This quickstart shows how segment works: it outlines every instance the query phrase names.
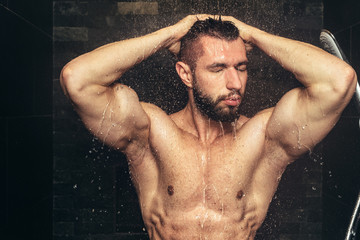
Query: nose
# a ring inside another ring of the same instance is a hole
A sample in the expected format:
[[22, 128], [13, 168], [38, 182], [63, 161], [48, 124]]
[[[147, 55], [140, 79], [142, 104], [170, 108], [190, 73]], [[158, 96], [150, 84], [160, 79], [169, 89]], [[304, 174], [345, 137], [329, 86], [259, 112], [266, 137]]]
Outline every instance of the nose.
[[235, 90], [237, 91], [241, 89], [242, 87], [242, 81], [245, 76], [246, 79], [246, 70], [245, 72], [241, 72], [234, 68], [229, 68], [231, 69], [228, 69], [226, 78], [227, 82], [227, 83], [226, 87], [230, 90]]

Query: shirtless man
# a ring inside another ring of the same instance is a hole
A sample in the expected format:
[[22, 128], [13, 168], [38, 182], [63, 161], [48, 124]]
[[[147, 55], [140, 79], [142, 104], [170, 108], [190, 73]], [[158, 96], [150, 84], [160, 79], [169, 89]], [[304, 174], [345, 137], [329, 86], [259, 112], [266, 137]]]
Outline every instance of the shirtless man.
[[[80, 56], [66, 65], [61, 73], [61, 84], [66, 94], [73, 102], [78, 113], [89, 130], [104, 142], [126, 154], [134, 183], [138, 196], [144, 222], [151, 239], [177, 239], [181, 240], [200, 239], [253, 239], [264, 219], [280, 178], [287, 165], [311, 149], [324, 138], [336, 123], [353, 94], [356, 82], [356, 74], [349, 65], [314, 46], [272, 35], [244, 23], [232, 17], [222, 17], [222, 21], [205, 15], [187, 16], [176, 24], [138, 38], [112, 43]], [[180, 56], [176, 68], [178, 75], [187, 87], [189, 100], [185, 108], [169, 116], [163, 110], [149, 103], [140, 102], [136, 94], [131, 88], [115, 82], [128, 70], [157, 51], [166, 48]], [[249, 44], [259, 48], [294, 74], [304, 87], [294, 89], [285, 94], [275, 107], [262, 111], [251, 118], [241, 115], [239, 111], [247, 80], [247, 63], [246, 48]]]

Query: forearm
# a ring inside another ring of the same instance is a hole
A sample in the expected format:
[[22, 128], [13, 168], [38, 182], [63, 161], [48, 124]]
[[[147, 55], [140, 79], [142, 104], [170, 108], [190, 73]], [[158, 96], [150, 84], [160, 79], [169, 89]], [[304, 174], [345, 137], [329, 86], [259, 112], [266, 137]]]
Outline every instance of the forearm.
[[342, 80], [347, 77], [350, 69], [350, 66], [343, 61], [312, 45], [305, 43], [277, 36], [269, 34], [265, 32], [253, 28], [250, 35], [250, 41], [272, 58], [278, 62], [287, 70], [293, 73], [298, 80], [306, 87], [309, 87], [320, 84], [326, 84], [337, 88], [341, 82], [345, 84], [347, 83]]
[[138, 63], [149, 57], [157, 51], [168, 46], [174, 39], [175, 35], [173, 27], [168, 27], [147, 35], [140, 37], [112, 43], [101, 47], [80, 56], [68, 63], [64, 69], [61, 77], [71, 78], [72, 84], [76, 85], [79, 88], [92, 85], [108, 86], [123, 75], [126, 71]]

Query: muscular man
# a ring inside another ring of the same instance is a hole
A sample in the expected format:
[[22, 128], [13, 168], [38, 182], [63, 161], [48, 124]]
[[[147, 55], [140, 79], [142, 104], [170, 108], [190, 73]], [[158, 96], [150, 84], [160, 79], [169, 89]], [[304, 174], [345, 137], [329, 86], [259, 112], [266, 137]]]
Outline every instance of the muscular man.
[[[65, 66], [61, 75], [61, 83], [65, 93], [69, 96], [87, 128], [104, 142], [126, 154], [138, 196], [144, 222], [151, 239], [177, 239], [181, 240], [198, 239], [253, 239], [264, 218], [281, 176], [287, 165], [311, 149], [322, 140], [335, 124], [353, 94], [356, 82], [356, 74], [349, 65], [312, 45], [272, 35], [243, 23], [233, 17], [212, 18], [206, 15], [187, 16], [174, 25], [141, 37], [109, 44], [78, 57]], [[177, 73], [187, 88], [189, 100], [185, 108], [169, 116], [163, 110], [149, 103], [140, 102], [136, 94], [131, 88], [116, 82], [127, 70], [164, 47], [177, 54], [180, 60], [176, 64]], [[293, 73], [303, 86], [292, 90], [285, 94], [275, 107], [262, 111], [251, 118], [241, 115], [240, 106], [244, 95], [247, 78], [247, 59], [246, 48], [249, 44], [256, 46]]]

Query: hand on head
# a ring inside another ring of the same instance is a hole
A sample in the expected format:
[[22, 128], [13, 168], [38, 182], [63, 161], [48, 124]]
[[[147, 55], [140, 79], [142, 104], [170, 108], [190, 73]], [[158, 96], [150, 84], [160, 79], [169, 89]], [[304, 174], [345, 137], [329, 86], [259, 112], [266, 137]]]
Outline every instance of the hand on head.
[[175, 25], [171, 26], [173, 29], [173, 38], [174, 42], [170, 43], [168, 47], [168, 50], [175, 55], [179, 54], [180, 47], [180, 43], [181, 39], [189, 30], [195, 22], [200, 20], [204, 20], [213, 16], [206, 14], [197, 14], [195, 15], [189, 15], [181, 20], [177, 23]]
[[248, 52], [252, 50], [253, 49], [253, 45], [251, 41], [251, 31], [255, 28], [231, 16], [221, 16], [221, 19], [225, 21], [229, 21], [231, 22], [238, 28], [240, 37], [241, 37], [245, 44], [246, 51]]
[[221, 20], [225, 21], [229, 21], [233, 23], [239, 30], [240, 37], [242, 38], [245, 44], [246, 51], [248, 52], [252, 50], [253, 46], [250, 40], [251, 40], [250, 32], [252, 27], [242, 22], [231, 16], [212, 15], [206, 14], [197, 14], [195, 15], [189, 15], [181, 20], [179, 22], [172, 26], [173, 30], [173, 42], [167, 47], [169, 51], [175, 55], [179, 53], [180, 48], [180, 44], [181, 38], [185, 35], [195, 22], [201, 20], [205, 20], [209, 18], [217, 19], [221, 18]]

